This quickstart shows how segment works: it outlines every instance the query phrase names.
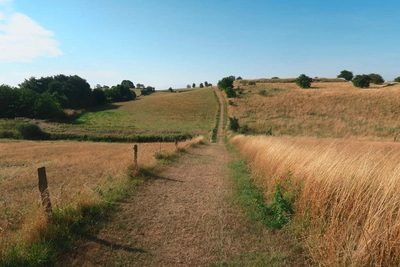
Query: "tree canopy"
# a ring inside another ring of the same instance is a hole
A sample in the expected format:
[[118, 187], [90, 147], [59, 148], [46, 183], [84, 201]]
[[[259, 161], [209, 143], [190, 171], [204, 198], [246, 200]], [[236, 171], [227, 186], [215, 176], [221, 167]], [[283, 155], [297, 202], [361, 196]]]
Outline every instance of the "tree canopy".
[[346, 80], [347, 81], [352, 81], [353, 77], [354, 77], [352, 72], [347, 70], [342, 70], [340, 74], [336, 77], [338, 78], [342, 78]]

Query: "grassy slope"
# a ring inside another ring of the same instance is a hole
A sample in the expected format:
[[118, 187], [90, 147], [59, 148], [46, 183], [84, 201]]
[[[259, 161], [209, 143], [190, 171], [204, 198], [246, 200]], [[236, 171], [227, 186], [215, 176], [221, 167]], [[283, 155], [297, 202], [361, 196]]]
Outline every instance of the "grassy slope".
[[[234, 105], [229, 107], [229, 115], [238, 117], [240, 125], [247, 124], [256, 133], [264, 134], [270, 126], [274, 135], [307, 136], [318, 137], [351, 138], [370, 140], [393, 140], [400, 132], [400, 127], [397, 123], [400, 119], [400, 83], [392, 86], [382, 86], [372, 85], [370, 89], [357, 89], [350, 83], [340, 83], [313, 83], [311, 89], [300, 89], [293, 83], [259, 83], [254, 86], [248, 86], [238, 85], [244, 90], [240, 98], [234, 100]], [[258, 93], [265, 89], [264, 97]]]
[[133, 101], [117, 103], [94, 109], [88, 111], [71, 123], [67, 124], [52, 123], [42, 125], [47, 132], [53, 133], [72, 134], [83, 134], [99, 136], [114, 136], [118, 137], [140, 135], [155, 135], [164, 136], [174, 134], [178, 134], [189, 133], [195, 135], [206, 135], [211, 132], [213, 127], [217, 110], [217, 105], [213, 95], [212, 88], [206, 88], [187, 92], [179, 93], [157, 92], [149, 96], [142, 96]]

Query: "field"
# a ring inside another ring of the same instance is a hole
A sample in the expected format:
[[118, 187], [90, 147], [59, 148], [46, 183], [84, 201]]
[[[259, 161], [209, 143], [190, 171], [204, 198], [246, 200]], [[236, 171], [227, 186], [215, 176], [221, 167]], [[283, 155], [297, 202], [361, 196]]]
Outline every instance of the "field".
[[106, 139], [117, 138], [130, 138], [135, 140], [134, 136], [153, 136], [155, 140], [170, 137], [173, 141], [173, 137], [186, 134], [208, 136], [211, 132], [214, 125], [217, 111], [217, 104], [214, 98], [212, 87], [190, 91], [184, 91], [179, 93], [161, 92], [156, 92], [148, 96], [141, 96], [133, 101], [110, 104], [96, 109], [89, 110], [75, 120], [69, 123], [44, 123], [40, 126], [47, 132], [66, 136], [71, 135], [102, 137]]
[[272, 212], [284, 222], [291, 221], [287, 226], [307, 248], [311, 259], [319, 266], [399, 266], [400, 262], [400, 206], [398, 195], [400, 189], [399, 168], [400, 146], [397, 142], [400, 129], [398, 122], [400, 118], [400, 83], [388, 83], [381, 85], [373, 85], [368, 89], [359, 89], [346, 82], [323, 82], [313, 83], [311, 89], [299, 89], [295, 83], [273, 83], [260, 80], [254, 86], [236, 82], [238, 98], [232, 98], [228, 116], [238, 118], [241, 126], [248, 125], [250, 132], [259, 136], [249, 136], [239, 135], [232, 138], [231, 142], [238, 150], [242, 157], [247, 159], [253, 175], [254, 182], [263, 193], [266, 204], [272, 206]]
[[[74, 206], [82, 202], [96, 201], [104, 193], [126, 185], [129, 179], [129, 167], [133, 162], [133, 144], [71, 142], [65, 142], [1, 141], [0, 146], [0, 186], [1, 193], [0, 220], [1, 251], [8, 247], [12, 247], [19, 240], [29, 234], [43, 215], [40, 205], [40, 196], [38, 188], [37, 168], [45, 166], [49, 185], [50, 196], [53, 207], [64, 208], [68, 206]], [[156, 163], [154, 152], [166, 151], [172, 153], [176, 150], [175, 143], [143, 143], [138, 145], [138, 166], [150, 166]], [[182, 147], [197, 140], [193, 140], [177, 144]]]
[[400, 144], [390, 142], [372, 142], [329, 139], [270, 137], [263, 136], [249, 137], [239, 135], [230, 140], [239, 150], [241, 155], [247, 158], [257, 185], [262, 189], [267, 202], [276, 201], [276, 192], [280, 191], [285, 199], [293, 202], [294, 208], [293, 229], [308, 248], [311, 258], [320, 266], [400, 266], [400, 206], [398, 194], [400, 187], [400, 168], [398, 162], [400, 155]]
[[288, 135], [293, 136], [307, 136], [329, 138], [337, 138], [392, 141], [397, 139], [400, 129], [398, 122], [400, 118], [400, 84], [396, 83], [380, 85], [373, 85], [368, 89], [359, 89], [347, 82], [323, 82], [313, 83], [311, 89], [300, 89], [295, 83], [258, 83], [252, 86], [248, 85], [244, 86], [237, 82], [236, 87], [238, 86], [242, 89], [239, 98], [232, 99], [233, 105], [229, 105], [229, 116], [238, 118], [240, 125], [248, 125], [251, 133], [264, 134], [270, 130], [274, 136]]

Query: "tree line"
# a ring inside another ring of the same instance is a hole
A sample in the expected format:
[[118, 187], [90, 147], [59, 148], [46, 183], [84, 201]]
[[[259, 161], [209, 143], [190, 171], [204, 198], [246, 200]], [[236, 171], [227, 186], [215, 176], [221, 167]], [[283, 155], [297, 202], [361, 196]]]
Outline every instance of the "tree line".
[[[118, 85], [110, 87], [97, 85], [93, 90], [86, 80], [76, 75], [68, 76], [61, 74], [60, 75], [44, 77], [38, 79], [34, 77], [27, 79], [16, 87], [5, 85], [0, 85], [0, 118], [12, 118], [21, 117], [43, 119], [62, 119], [66, 118], [65, 109], [82, 109], [114, 102], [130, 101], [137, 97], [135, 92], [130, 89], [135, 87], [132, 82], [128, 80], [124, 80]], [[142, 93], [144, 95], [155, 91], [155, 88], [150, 86], [146, 87], [143, 84]]]

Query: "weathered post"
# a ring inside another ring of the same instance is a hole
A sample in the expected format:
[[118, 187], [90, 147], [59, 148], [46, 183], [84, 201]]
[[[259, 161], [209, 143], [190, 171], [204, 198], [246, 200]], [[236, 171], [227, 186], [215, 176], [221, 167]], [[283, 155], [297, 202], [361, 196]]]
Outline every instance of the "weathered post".
[[48, 185], [45, 167], [40, 167], [42, 168], [38, 168], [39, 188], [40, 194], [41, 192], [42, 205], [44, 209], [48, 216], [49, 217], [51, 216], [52, 212], [52, 207], [49, 194]]
[[139, 169], [138, 168], [137, 157], [138, 159], [138, 148], [137, 144], [135, 144], [133, 150], [134, 148], [134, 160], [135, 170]]

